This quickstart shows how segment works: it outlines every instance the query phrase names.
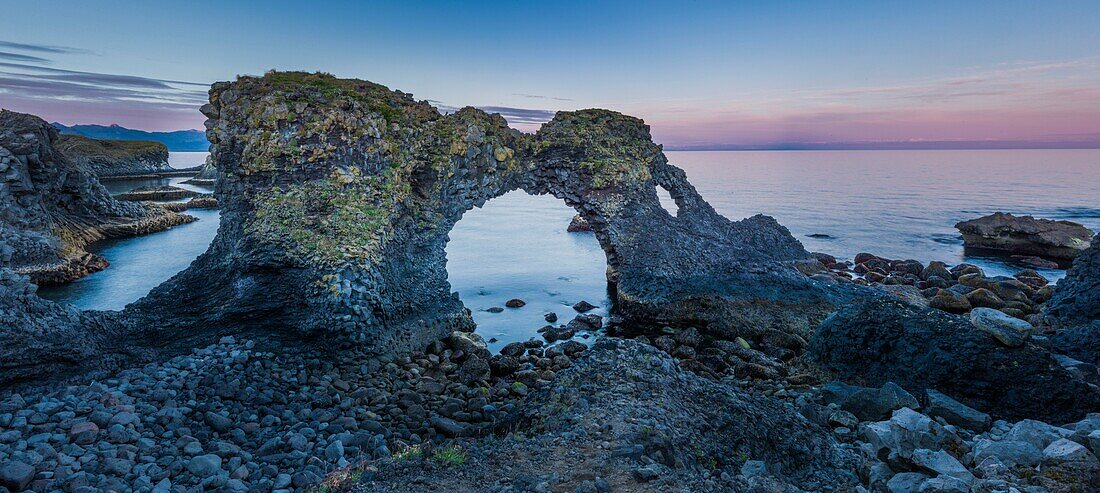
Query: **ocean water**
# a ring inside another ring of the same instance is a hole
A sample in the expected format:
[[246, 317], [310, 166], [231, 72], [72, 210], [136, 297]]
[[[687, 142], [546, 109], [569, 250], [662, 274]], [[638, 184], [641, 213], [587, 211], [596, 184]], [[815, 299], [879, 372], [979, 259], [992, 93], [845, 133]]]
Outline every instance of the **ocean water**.
[[[726, 217], [736, 220], [762, 212], [774, 217], [811, 251], [825, 252], [847, 260], [864, 251], [887, 257], [975, 263], [993, 275], [1008, 275], [1023, 268], [1004, 256], [978, 255], [965, 251], [954, 223], [998, 211], [1079, 222], [1096, 231], [1100, 230], [1100, 150], [972, 150], [962, 151], [722, 151], [666, 152], [670, 162], [684, 169], [702, 196]], [[452, 288], [471, 310], [481, 333], [495, 349], [508, 342], [535, 337], [546, 312], [556, 312], [562, 324], [577, 313], [570, 306], [583, 299], [599, 307], [593, 313], [606, 314], [610, 306], [605, 279], [605, 258], [592, 233], [568, 233], [564, 230], [575, 212], [553, 197], [511, 192], [467, 213], [451, 232], [447, 248], [448, 270]], [[208, 213], [201, 221], [160, 233], [96, 246], [113, 266], [66, 287], [43, 292], [46, 296], [84, 308], [119, 309], [185, 267], [206, 248], [217, 229], [216, 211], [191, 211], [196, 215]], [[173, 167], [201, 165], [206, 153], [171, 153]], [[525, 300], [526, 306], [497, 313], [486, 311], [515, 297]], [[1064, 270], [1042, 270], [1052, 280], [1064, 276]], [[113, 194], [136, 184], [111, 183]]]

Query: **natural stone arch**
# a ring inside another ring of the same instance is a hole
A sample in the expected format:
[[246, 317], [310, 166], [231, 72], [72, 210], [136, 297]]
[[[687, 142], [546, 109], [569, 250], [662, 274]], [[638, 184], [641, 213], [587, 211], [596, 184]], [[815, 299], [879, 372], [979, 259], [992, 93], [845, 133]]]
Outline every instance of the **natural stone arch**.
[[[804, 335], [850, 294], [804, 278], [792, 265], [810, 257], [787, 230], [766, 215], [733, 222], [716, 213], [690, 185], [683, 171], [669, 164], [641, 120], [603, 109], [559, 113], [533, 136], [509, 128], [504, 118], [468, 107], [448, 116], [406, 94], [365, 81], [337, 79], [329, 75], [289, 72], [214, 84], [204, 108], [214, 167], [220, 172], [216, 194], [222, 206], [222, 222], [210, 249], [186, 269], [119, 314], [87, 315], [101, 325], [91, 348], [83, 348], [74, 368], [181, 353], [224, 335], [245, 334], [263, 346], [310, 343], [329, 348], [353, 345], [384, 358], [424, 345], [455, 330], [472, 330], [472, 319], [447, 283], [445, 237], [466, 210], [512, 190], [557, 196], [589, 222], [608, 258], [608, 278], [615, 283], [616, 309], [629, 323], [691, 324], [711, 331], [754, 338], [789, 331]], [[668, 190], [680, 209], [674, 217], [660, 206], [655, 186]], [[72, 353], [61, 342], [38, 348], [26, 359]]]

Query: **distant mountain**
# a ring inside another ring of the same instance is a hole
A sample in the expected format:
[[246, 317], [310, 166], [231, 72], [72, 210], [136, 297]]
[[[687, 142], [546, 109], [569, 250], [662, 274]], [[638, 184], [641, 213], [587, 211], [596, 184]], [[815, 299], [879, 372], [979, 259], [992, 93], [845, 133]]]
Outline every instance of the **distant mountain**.
[[98, 139], [123, 140], [145, 140], [163, 143], [171, 151], [209, 151], [209, 145], [204, 132], [199, 130], [183, 130], [168, 132], [150, 132], [122, 127], [118, 125], [105, 126], [101, 125], [79, 125], [67, 126], [56, 122], [52, 124], [63, 134], [73, 134]]

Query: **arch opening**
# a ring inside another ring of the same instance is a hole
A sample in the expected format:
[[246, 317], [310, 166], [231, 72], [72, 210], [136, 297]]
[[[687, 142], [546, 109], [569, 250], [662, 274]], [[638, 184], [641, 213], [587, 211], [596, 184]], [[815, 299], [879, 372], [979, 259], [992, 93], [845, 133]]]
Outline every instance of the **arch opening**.
[[658, 184], [655, 187], [659, 202], [662, 208], [672, 216], [678, 216], [680, 211], [680, 206], [672, 196], [670, 191], [662, 185]]
[[[551, 195], [533, 195], [518, 189], [502, 195], [466, 212], [451, 230], [445, 250], [447, 275], [452, 290], [470, 311], [479, 334], [489, 342], [490, 351], [495, 352], [508, 343], [543, 337], [538, 330], [547, 325], [564, 325], [579, 314], [572, 305], [584, 301], [597, 307], [584, 313], [607, 317], [612, 304], [606, 279], [607, 258], [594, 234], [590, 232], [567, 232], [567, 227], [577, 211]], [[512, 299], [524, 300], [523, 307], [509, 307], [505, 304]], [[556, 322], [550, 324], [545, 317], [550, 312], [557, 316]], [[583, 333], [576, 337], [583, 340]]]

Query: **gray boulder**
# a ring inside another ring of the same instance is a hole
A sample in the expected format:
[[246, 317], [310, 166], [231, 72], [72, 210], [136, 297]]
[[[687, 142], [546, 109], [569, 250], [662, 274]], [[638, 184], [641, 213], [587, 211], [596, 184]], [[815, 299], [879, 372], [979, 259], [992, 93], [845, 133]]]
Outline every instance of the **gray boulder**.
[[990, 416], [963, 404], [938, 391], [931, 389], [927, 389], [926, 394], [928, 401], [927, 411], [929, 415], [942, 418], [949, 423], [976, 432], [984, 432], [990, 428], [992, 421]]
[[850, 412], [862, 421], [876, 421], [889, 418], [894, 411], [903, 408], [920, 409], [920, 404], [916, 398], [893, 382], [887, 382], [879, 388], [858, 387], [836, 381], [823, 386], [821, 390], [824, 402], [837, 405], [843, 410]]
[[979, 307], [972, 310], [969, 315], [971, 323], [976, 327], [991, 336], [1000, 343], [1008, 347], [1018, 347], [1023, 345], [1027, 340], [1033, 328], [1028, 322], [1016, 318], [991, 308]]
[[974, 462], [980, 464], [989, 458], [995, 458], [1008, 467], [1022, 466], [1032, 467], [1041, 463], [1043, 454], [1042, 450], [1028, 442], [1011, 440], [994, 441], [985, 439], [978, 442], [974, 447]]

